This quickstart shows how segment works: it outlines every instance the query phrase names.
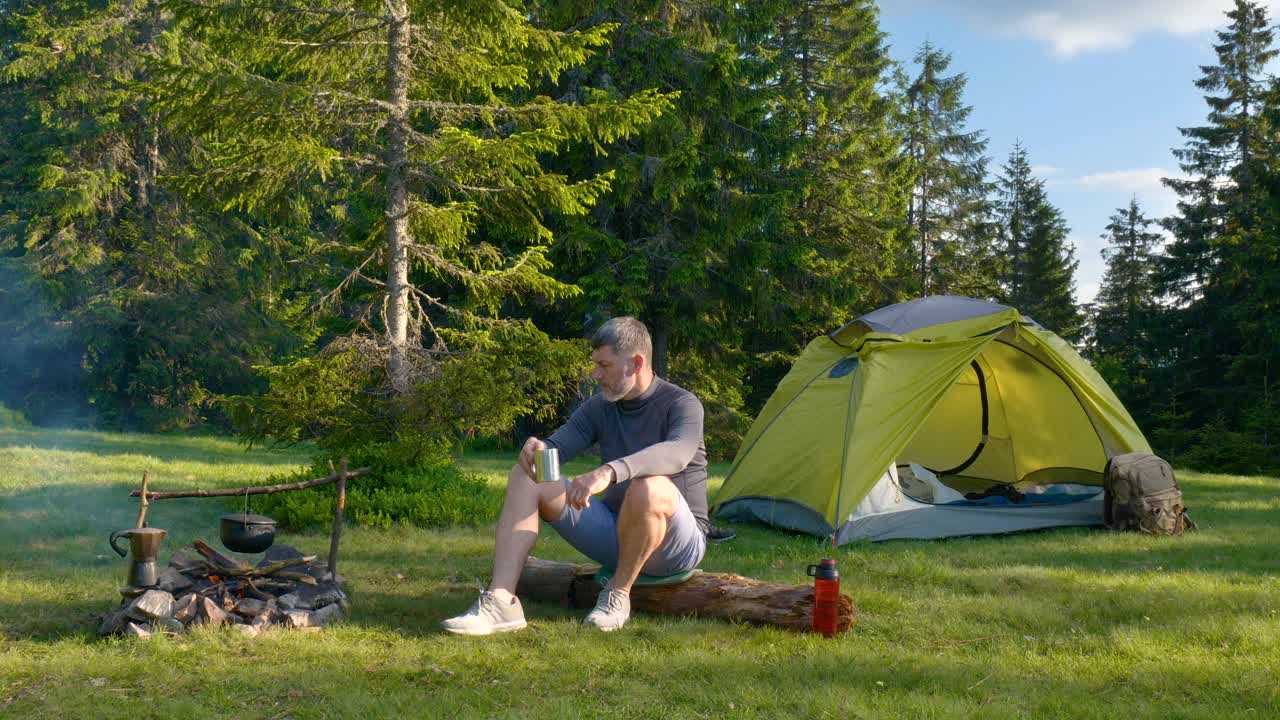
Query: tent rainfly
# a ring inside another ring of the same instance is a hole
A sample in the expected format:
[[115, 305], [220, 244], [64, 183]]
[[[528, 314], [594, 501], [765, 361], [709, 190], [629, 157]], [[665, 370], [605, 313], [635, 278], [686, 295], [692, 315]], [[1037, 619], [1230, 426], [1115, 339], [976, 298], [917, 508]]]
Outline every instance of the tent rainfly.
[[1102, 472], [1109, 456], [1151, 448], [1127, 411], [1099, 374], [1065, 341], [1008, 306], [961, 297], [935, 296], [878, 309], [809, 344], [781, 382], [747, 434], [715, 502], [714, 512], [721, 519], [753, 521], [830, 538], [837, 542], [993, 534], [1057, 526], [1102, 524]]

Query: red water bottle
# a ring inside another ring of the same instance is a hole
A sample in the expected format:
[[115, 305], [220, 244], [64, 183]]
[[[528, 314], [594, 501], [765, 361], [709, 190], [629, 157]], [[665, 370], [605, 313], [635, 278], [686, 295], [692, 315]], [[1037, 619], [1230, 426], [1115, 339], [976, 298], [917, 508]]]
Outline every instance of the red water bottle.
[[834, 637], [837, 631], [838, 621], [839, 576], [834, 559], [823, 558], [818, 565], [809, 565], [806, 574], [815, 578], [814, 589], [813, 622], [813, 631], [828, 637]]

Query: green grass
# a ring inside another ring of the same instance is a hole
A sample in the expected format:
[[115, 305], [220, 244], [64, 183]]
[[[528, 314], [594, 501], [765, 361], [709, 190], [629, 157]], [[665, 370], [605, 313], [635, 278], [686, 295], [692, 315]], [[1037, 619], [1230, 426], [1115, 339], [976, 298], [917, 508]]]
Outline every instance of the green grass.
[[[837, 718], [1272, 718], [1280, 716], [1280, 487], [1275, 479], [1181, 473], [1187, 500], [1202, 531], [1174, 539], [1073, 529], [1001, 537], [848, 546], [837, 551], [844, 585], [861, 610], [855, 630], [835, 640], [713, 621], [637, 616], [623, 632], [602, 636], [579, 626], [580, 613], [551, 605], [528, 605], [529, 630], [490, 639], [441, 635], [436, 623], [472, 602], [475, 578], [488, 578], [492, 530], [347, 529], [341, 558], [355, 607], [345, 624], [318, 634], [281, 632], [253, 640], [218, 631], [142, 642], [93, 638], [94, 616], [116, 604], [126, 565], [106, 547], [109, 531], [132, 525], [137, 504], [126, 495], [150, 467], [156, 489], [250, 484], [304, 462], [302, 453], [247, 451], [224, 439], [0, 429], [0, 716], [20, 718], [380, 718], [384, 717]], [[816, 540], [740, 525], [738, 541], [712, 547], [702, 567], [782, 582], [805, 583], [803, 568], [829, 552]], [[215, 541], [223, 504], [208, 499], [155, 502], [150, 524], [170, 530], [163, 556], [199, 536]], [[511, 458], [490, 454], [464, 460], [500, 488]], [[575, 553], [551, 533], [535, 551], [542, 558], [575, 559]], [[328, 537], [314, 534], [281, 537], [308, 553], [324, 554]]]

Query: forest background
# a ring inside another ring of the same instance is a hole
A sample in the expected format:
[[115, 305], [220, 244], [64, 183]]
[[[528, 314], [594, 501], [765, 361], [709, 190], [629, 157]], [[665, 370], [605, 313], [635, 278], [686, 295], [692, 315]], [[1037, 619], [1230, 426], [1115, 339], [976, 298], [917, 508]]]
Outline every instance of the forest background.
[[466, 517], [466, 481], [448, 458], [461, 445], [510, 448], [520, 437], [554, 428], [585, 390], [586, 339], [608, 317], [632, 313], [653, 330], [657, 373], [696, 392], [706, 406], [708, 451], [730, 459], [752, 419], [807, 341], [883, 304], [948, 293], [1005, 302], [1074, 343], [1108, 380], [1159, 453], [1183, 467], [1238, 473], [1280, 472], [1279, 424], [1269, 396], [1280, 369], [1280, 83], [1264, 70], [1278, 50], [1264, 5], [1237, 0], [1215, 37], [1216, 63], [1200, 68], [1205, 124], [1181, 129], [1180, 176], [1164, 181], [1181, 199], [1171, 217], [1149, 217], [1135, 198], [1104, 227], [1106, 272], [1094, 302], [1078, 307], [1070, 231], [1024, 146], [992, 159], [946, 49], [925, 43], [905, 65], [891, 61], [875, 2], [864, 0], [730, 3], [717, 0], [590, 1], [408, 0], [0, 0], [0, 368], [0, 424], [239, 434], [254, 443], [300, 443], [383, 465], [380, 507], [404, 505], [427, 476], [455, 492], [451, 517]]

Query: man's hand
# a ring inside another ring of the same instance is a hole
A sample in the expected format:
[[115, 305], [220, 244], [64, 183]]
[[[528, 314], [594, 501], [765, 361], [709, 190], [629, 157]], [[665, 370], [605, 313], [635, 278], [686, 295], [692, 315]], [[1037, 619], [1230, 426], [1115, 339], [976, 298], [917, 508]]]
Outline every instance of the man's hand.
[[589, 506], [591, 496], [604, 490], [615, 480], [614, 470], [609, 465], [603, 465], [590, 472], [576, 477], [569, 484], [566, 494], [566, 502], [572, 508], [581, 510]]
[[518, 463], [528, 474], [530, 478], [536, 478], [535, 465], [535, 459], [538, 452], [546, 448], [546, 443], [539, 439], [531, 436], [526, 441], [522, 448], [518, 459]]

